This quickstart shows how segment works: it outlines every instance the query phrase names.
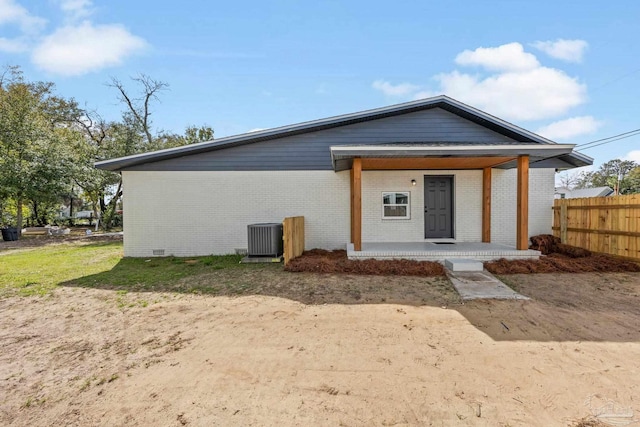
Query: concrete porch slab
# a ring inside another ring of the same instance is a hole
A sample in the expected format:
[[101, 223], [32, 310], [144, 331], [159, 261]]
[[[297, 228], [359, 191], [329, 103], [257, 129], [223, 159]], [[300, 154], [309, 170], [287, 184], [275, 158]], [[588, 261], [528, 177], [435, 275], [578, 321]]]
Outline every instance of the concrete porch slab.
[[531, 299], [514, 291], [487, 271], [471, 272], [466, 272], [452, 271], [447, 269], [446, 273], [449, 279], [462, 298], [463, 300], [486, 299], [501, 299], [528, 300]]
[[471, 242], [449, 242], [445, 244], [439, 244], [431, 242], [364, 242], [361, 251], [355, 251], [352, 243], [347, 244], [347, 257], [354, 260], [371, 259], [387, 260], [394, 259], [408, 259], [420, 261], [437, 261], [443, 263], [446, 258], [467, 259], [478, 261], [488, 261], [502, 258], [511, 259], [539, 259], [542, 252], [534, 250], [518, 250], [511, 246], [493, 243]]

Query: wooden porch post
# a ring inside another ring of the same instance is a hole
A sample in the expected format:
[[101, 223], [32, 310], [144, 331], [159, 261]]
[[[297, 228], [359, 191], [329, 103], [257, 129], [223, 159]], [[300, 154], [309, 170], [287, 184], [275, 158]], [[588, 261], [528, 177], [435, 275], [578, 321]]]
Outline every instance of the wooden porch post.
[[517, 226], [516, 249], [520, 250], [524, 250], [528, 249], [528, 225], [529, 171], [529, 155], [522, 155], [518, 157], [517, 164]]
[[482, 225], [482, 242], [491, 242], [491, 190], [492, 167], [487, 167], [483, 169], [483, 190]]
[[361, 198], [362, 194], [362, 190], [361, 186], [362, 182], [362, 162], [361, 158], [353, 158], [353, 165], [350, 173], [351, 179], [351, 240], [354, 246], [354, 251], [361, 251], [362, 247], [362, 202]]

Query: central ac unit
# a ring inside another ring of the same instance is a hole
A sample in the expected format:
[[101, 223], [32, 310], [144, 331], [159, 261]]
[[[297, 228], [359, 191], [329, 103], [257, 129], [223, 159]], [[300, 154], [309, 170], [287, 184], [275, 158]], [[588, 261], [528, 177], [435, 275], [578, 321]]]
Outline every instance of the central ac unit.
[[248, 256], [268, 256], [277, 257], [283, 254], [283, 227], [281, 223], [263, 223], [261, 224], [256, 224], [248, 225]]

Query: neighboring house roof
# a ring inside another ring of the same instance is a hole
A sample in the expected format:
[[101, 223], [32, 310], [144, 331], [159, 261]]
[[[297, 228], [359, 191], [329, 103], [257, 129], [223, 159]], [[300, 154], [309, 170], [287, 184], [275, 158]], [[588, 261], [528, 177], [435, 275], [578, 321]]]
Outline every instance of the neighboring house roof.
[[[154, 162], [250, 144], [268, 141], [360, 123], [436, 108], [440, 108], [493, 131], [505, 137], [504, 141], [487, 143], [478, 145], [505, 145], [514, 144], [518, 145], [527, 144], [558, 144], [548, 139], [446, 96], [442, 95], [435, 97], [374, 109], [280, 127], [231, 136], [215, 140], [168, 149], [97, 162], [96, 167], [102, 169], [116, 171]], [[554, 158], [552, 162], [537, 167], [569, 168], [590, 165], [594, 160], [580, 153], [569, 151]], [[452, 146], [451, 142], [441, 142], [442, 146]], [[468, 145], [459, 141], [458, 145]], [[478, 144], [470, 141], [469, 145]], [[418, 141], [411, 144], [420, 144]]]
[[599, 197], [604, 197], [612, 195], [614, 192], [614, 190], [607, 186], [602, 187], [589, 188], [577, 189], [570, 189], [563, 187], [556, 188], [555, 192], [557, 197], [555, 198], [563, 198], [560, 196], [564, 194], [564, 198], [576, 198]]

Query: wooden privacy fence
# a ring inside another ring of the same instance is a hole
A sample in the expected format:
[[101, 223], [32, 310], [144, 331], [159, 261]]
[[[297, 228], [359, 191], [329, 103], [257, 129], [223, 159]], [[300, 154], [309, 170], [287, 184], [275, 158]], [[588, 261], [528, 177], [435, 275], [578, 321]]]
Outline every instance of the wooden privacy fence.
[[304, 233], [304, 216], [298, 216], [294, 217], [288, 217], [283, 220], [283, 240], [284, 264], [287, 265], [290, 260], [301, 255], [304, 251], [305, 238]]
[[584, 248], [592, 251], [631, 258], [635, 260], [640, 260], [640, 194], [618, 196], [570, 199], [555, 199], [553, 208], [554, 220], [553, 232], [555, 236], [560, 237], [563, 243]]

